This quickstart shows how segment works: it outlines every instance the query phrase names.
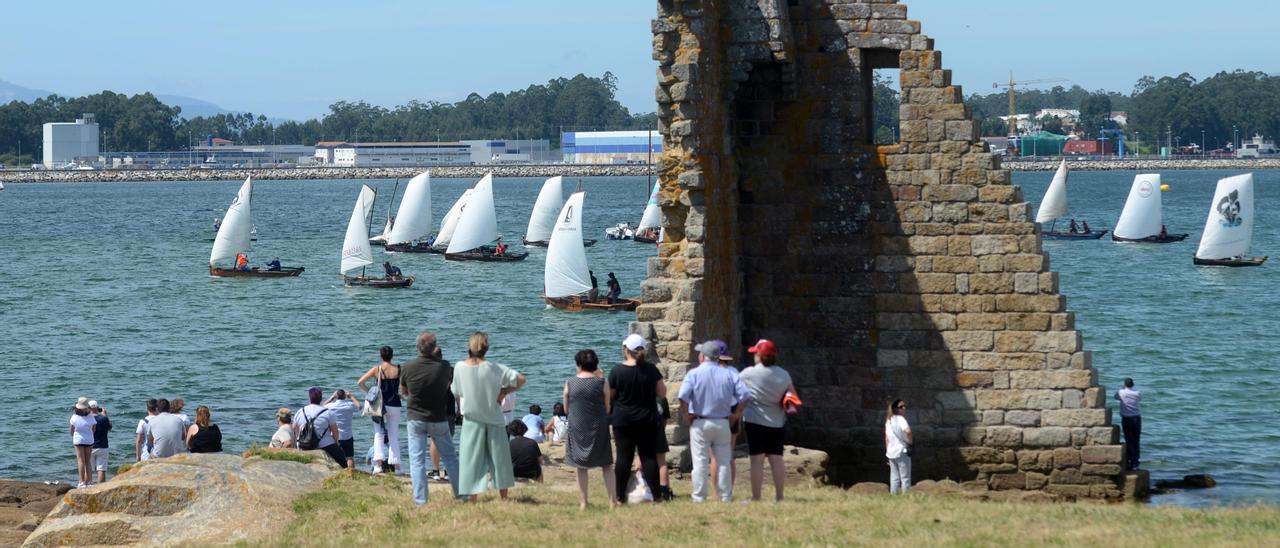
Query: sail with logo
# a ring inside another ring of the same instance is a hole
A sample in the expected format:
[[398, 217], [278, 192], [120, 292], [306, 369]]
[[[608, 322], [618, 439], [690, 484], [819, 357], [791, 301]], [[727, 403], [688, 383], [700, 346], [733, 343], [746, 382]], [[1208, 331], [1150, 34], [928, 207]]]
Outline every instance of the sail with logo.
[[[1064, 159], [1058, 168], [1042, 200], [1036, 215], [1036, 222], [1042, 226], [1042, 237], [1046, 239], [1081, 240], [1092, 240], [1101, 238], [1108, 231], [1104, 230], [1098, 231], [1089, 229], [1087, 221], [1081, 227], [1072, 218], [1067, 231], [1056, 231], [1056, 222], [1067, 214], [1067, 183], [1069, 170]], [[1049, 228], [1044, 231], [1043, 226], [1049, 222]]]
[[247, 254], [251, 246], [253, 227], [251, 207], [253, 188], [251, 177], [247, 177], [229, 207], [219, 226], [212, 248], [209, 263], [209, 274], [215, 277], [297, 277], [306, 269], [302, 267], [281, 267], [275, 259], [265, 269], [249, 265]]
[[1253, 174], [1245, 174], [1222, 179], [1218, 181], [1199, 246], [1193, 258], [1193, 264], [1205, 266], [1258, 266], [1267, 260], [1268, 256], [1254, 257], [1247, 256], [1251, 246], [1254, 219]]
[[[369, 241], [369, 228], [372, 210], [376, 197], [376, 191], [367, 185], [363, 185], [348, 223], [340, 260], [340, 272], [346, 285], [356, 287], [393, 288], [412, 286], [414, 277], [401, 275], [399, 269], [392, 266], [389, 261], [384, 264], [385, 277], [379, 278], [366, 276], [365, 268], [373, 263], [372, 247]], [[358, 276], [347, 275], [357, 269], [361, 270]]]
[[1112, 232], [1112, 241], [1128, 243], [1170, 243], [1184, 240], [1189, 234], [1169, 234], [1162, 218], [1161, 178], [1159, 174], [1138, 174], [1135, 178], [1121, 215]]
[[579, 189], [570, 196], [559, 213], [548, 246], [544, 271], [544, 301], [554, 308], [576, 312], [586, 310], [633, 310], [640, 304], [639, 300], [618, 298], [612, 302], [598, 295], [592, 286], [582, 233], [582, 212], [585, 193]]

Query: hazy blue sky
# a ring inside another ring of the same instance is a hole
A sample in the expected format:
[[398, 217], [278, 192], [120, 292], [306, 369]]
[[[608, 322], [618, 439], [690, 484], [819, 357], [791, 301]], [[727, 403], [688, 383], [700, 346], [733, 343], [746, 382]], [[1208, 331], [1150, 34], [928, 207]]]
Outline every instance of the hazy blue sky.
[[[491, 0], [483, 3], [435, 0], [344, 2], [326, 0], [186, 2], [135, 0], [124, 2], [61, 1], [6, 3], [0, 8], [6, 21], [0, 40], [0, 80], [75, 96], [107, 89], [130, 93], [143, 91], [192, 96], [230, 108], [292, 119], [319, 116], [337, 99], [361, 99], [386, 107], [417, 100], [457, 101], [470, 92], [507, 91], [562, 75], [615, 73], [622, 102], [634, 111], [651, 111], [655, 65], [651, 58], [649, 22], [653, 15], [653, 0]], [[1007, 80], [1010, 69], [1018, 78], [1064, 78], [1090, 89], [1104, 88], [1127, 92], [1143, 74], [1170, 75], [1186, 71], [1200, 78], [1234, 67], [1280, 73], [1280, 47], [1275, 44], [1272, 27], [1280, 20], [1280, 2], [1252, 0], [1076, 0], [1068, 3], [1031, 0], [917, 0], [909, 2], [909, 17], [923, 21], [923, 32], [937, 39], [946, 65], [968, 92], [991, 92], [991, 82]]]

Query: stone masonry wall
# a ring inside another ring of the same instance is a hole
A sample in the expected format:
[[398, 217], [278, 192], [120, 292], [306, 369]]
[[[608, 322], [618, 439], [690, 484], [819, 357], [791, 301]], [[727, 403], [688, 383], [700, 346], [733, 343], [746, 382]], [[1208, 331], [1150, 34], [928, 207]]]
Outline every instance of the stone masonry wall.
[[[906, 15], [906, 6], [886, 0], [660, 0], [653, 25], [659, 123], [665, 140], [660, 169], [664, 238], [650, 264], [634, 329], [651, 338], [673, 394], [694, 356], [694, 341], [721, 337], [737, 349], [761, 336], [774, 339], [781, 347], [780, 363], [790, 371], [807, 405], [788, 430], [791, 443], [829, 451], [832, 479], [844, 483], [884, 479], [883, 422], [890, 399], [905, 398], [917, 443], [915, 479], [948, 477], [1001, 489], [1038, 489], [1068, 497], [1119, 497], [1122, 450], [1089, 358], [1062, 296], [1021, 193], [975, 135], [975, 124], [934, 45]], [[900, 144], [871, 145], [871, 69], [900, 68]]]

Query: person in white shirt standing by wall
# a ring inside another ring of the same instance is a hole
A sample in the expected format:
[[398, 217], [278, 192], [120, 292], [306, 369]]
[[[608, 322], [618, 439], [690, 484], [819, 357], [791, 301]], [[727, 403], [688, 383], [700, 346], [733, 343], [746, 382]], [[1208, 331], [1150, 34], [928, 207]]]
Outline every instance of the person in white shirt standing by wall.
[[890, 469], [890, 494], [906, 493], [911, 483], [911, 461], [912, 433], [908, 423], [903, 415], [906, 407], [903, 400], [897, 399], [890, 405], [886, 419], [885, 428], [886, 455]]
[[1126, 447], [1126, 467], [1130, 470], [1135, 470], [1139, 468], [1141, 424], [1140, 397], [1140, 392], [1134, 389], [1134, 382], [1132, 378], [1124, 378], [1124, 387], [1117, 391], [1115, 398], [1120, 401], [1121, 425]]

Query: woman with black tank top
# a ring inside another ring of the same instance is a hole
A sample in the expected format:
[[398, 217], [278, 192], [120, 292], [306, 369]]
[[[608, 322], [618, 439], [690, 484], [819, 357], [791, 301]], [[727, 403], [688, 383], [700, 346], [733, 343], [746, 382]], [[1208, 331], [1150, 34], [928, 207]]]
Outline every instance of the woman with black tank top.
[[623, 342], [623, 362], [613, 367], [608, 376], [608, 385], [611, 392], [613, 433], [617, 452], [615, 475], [619, 501], [626, 503], [626, 485], [632, 471], [632, 461], [637, 452], [640, 458], [642, 475], [651, 490], [660, 485], [656, 449], [657, 430], [660, 424], [655, 400], [666, 397], [666, 388], [661, 374], [655, 366], [647, 362], [644, 357], [646, 343], [644, 338], [637, 334], [631, 334]]
[[199, 406], [196, 410], [195, 422], [188, 428], [187, 437], [188, 450], [193, 453], [213, 453], [222, 452], [222, 436], [218, 425], [211, 423], [211, 412], [207, 406]]
[[400, 366], [392, 363], [393, 351], [388, 345], [380, 348], [381, 363], [368, 370], [358, 381], [359, 387], [367, 393], [369, 389], [365, 384], [370, 380], [377, 381], [383, 408], [381, 417], [374, 417], [375, 430], [374, 443], [374, 473], [379, 474], [385, 471], [394, 471], [400, 462], [400, 446], [398, 436], [398, 429], [402, 407], [399, 388], [400, 382]]

